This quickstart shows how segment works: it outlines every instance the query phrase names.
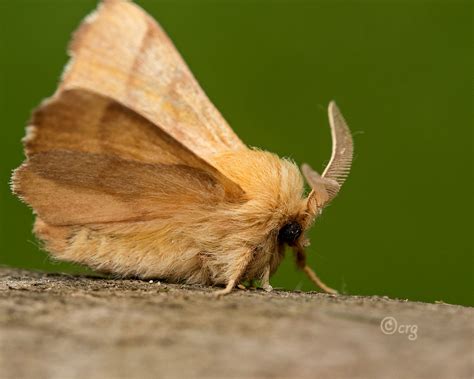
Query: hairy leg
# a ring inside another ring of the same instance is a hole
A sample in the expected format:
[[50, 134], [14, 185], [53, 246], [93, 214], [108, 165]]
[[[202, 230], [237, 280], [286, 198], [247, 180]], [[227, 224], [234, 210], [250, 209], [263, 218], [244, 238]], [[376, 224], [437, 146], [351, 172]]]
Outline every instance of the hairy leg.
[[338, 291], [335, 290], [329, 287], [319, 279], [319, 278], [311, 268], [307, 265], [305, 265], [303, 269], [303, 270], [312, 282], [315, 284], [325, 292], [331, 294], [338, 294]]
[[311, 281], [325, 292], [331, 294], [337, 294], [338, 292], [328, 286], [323, 282], [319, 278], [313, 270], [307, 265], [306, 260], [306, 256], [303, 249], [299, 247], [295, 251], [295, 257], [297, 266], [302, 269]]
[[273, 288], [270, 284], [269, 280], [270, 276], [270, 264], [268, 264], [265, 268], [262, 278], [262, 287], [265, 291], [269, 292], [273, 290]]
[[244, 273], [248, 265], [253, 257], [253, 251], [248, 249], [241, 252], [231, 264], [227, 271], [229, 272], [228, 279], [226, 286], [224, 289], [216, 291], [215, 294], [218, 297], [225, 295], [231, 292], [238, 282], [238, 281]]
[[236, 281], [237, 280], [231, 279], [230, 279], [224, 289], [215, 291], [214, 294], [216, 297], [220, 297], [230, 293], [233, 289], [235, 287]]

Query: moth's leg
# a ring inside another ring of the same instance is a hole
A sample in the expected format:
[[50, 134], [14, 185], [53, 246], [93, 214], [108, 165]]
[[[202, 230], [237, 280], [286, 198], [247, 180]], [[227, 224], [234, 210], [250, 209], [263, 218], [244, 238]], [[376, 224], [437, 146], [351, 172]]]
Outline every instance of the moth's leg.
[[209, 258], [209, 254], [205, 252], [203, 252], [198, 254], [198, 258], [200, 262], [201, 268], [201, 275], [203, 284], [209, 285], [212, 283], [211, 276], [211, 272], [209, 268], [208, 262]]
[[245, 250], [240, 256], [236, 257], [230, 266], [228, 270], [229, 274], [229, 278], [226, 286], [224, 289], [216, 291], [215, 294], [218, 297], [225, 295], [231, 292], [238, 282], [244, 273], [249, 263], [253, 257], [253, 253], [252, 250]]
[[331, 294], [338, 294], [338, 292], [331, 288], [321, 281], [314, 271], [307, 265], [306, 260], [306, 256], [302, 248], [298, 248], [295, 252], [296, 263], [298, 267], [302, 269], [311, 281], [325, 292]]
[[270, 277], [270, 264], [269, 264], [265, 267], [264, 272], [262, 278], [262, 287], [265, 291], [269, 292], [273, 290], [273, 287], [271, 286], [269, 281]]
[[217, 298], [218, 297], [228, 294], [232, 291], [235, 286], [236, 282], [236, 281], [232, 279], [230, 280], [229, 280], [225, 288], [221, 290], [215, 291], [214, 294]]
[[242, 290], [254, 290], [257, 288], [254, 279], [250, 279], [249, 281], [248, 279], [248, 283], [247, 285], [241, 282], [235, 287], [238, 288]]
[[323, 282], [322, 282], [312, 269], [307, 265], [305, 265], [303, 269], [306, 274], [313, 283], [315, 284], [325, 292], [331, 294], [338, 294], [338, 291], [333, 289], [329, 287]]
[[256, 290], [258, 286], [257, 281], [256, 279], [250, 279], [249, 282], [248, 289], [252, 290]]

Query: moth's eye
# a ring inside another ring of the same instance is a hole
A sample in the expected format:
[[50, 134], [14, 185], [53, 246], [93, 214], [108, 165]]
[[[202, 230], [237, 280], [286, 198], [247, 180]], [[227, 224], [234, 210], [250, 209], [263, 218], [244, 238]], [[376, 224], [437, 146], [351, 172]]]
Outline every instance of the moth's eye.
[[278, 240], [283, 243], [287, 243], [289, 246], [294, 245], [296, 241], [300, 236], [302, 232], [302, 228], [300, 224], [299, 223], [295, 221], [291, 221], [283, 226], [280, 230], [278, 236]]

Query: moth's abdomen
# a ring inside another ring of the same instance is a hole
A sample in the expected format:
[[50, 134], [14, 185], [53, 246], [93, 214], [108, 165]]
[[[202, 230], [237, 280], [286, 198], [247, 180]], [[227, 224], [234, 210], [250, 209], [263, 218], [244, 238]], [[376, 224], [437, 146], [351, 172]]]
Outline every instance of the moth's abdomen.
[[209, 284], [207, 273], [202, 271], [199, 256], [200, 248], [188, 239], [174, 240], [171, 234], [165, 233], [171, 225], [164, 223], [160, 223], [136, 226], [132, 224], [60, 227], [50, 225], [37, 218], [34, 231], [38, 238], [43, 242], [46, 249], [57, 259], [85, 265], [99, 272], [108, 273], [125, 277], [159, 278], [175, 282], [181, 282]]

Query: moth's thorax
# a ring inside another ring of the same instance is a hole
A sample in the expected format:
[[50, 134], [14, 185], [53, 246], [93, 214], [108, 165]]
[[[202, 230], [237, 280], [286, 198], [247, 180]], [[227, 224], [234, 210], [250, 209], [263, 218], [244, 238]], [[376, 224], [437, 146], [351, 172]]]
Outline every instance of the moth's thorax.
[[281, 159], [275, 154], [257, 150], [241, 150], [214, 156], [212, 163], [229, 178], [239, 184], [245, 193], [245, 202], [233, 207], [227, 225], [233, 229], [229, 231], [229, 241], [234, 240], [237, 245], [245, 244], [254, 249], [254, 257], [247, 270], [246, 277], [251, 278], [260, 276], [269, 263], [273, 273], [283, 259], [281, 244], [278, 237], [281, 228], [290, 222], [299, 223], [303, 230], [307, 228], [309, 223], [306, 213], [306, 202], [304, 198], [304, 183], [298, 167], [288, 159]]
[[303, 199], [304, 189], [304, 182], [301, 174], [297, 166], [291, 161], [287, 159], [281, 159], [275, 154], [259, 150], [249, 150], [245, 149], [218, 155], [212, 157], [212, 163], [229, 178], [239, 184], [245, 193], [247, 201], [252, 202], [257, 202], [267, 209], [278, 213], [282, 218], [294, 216], [304, 211], [305, 204]]

